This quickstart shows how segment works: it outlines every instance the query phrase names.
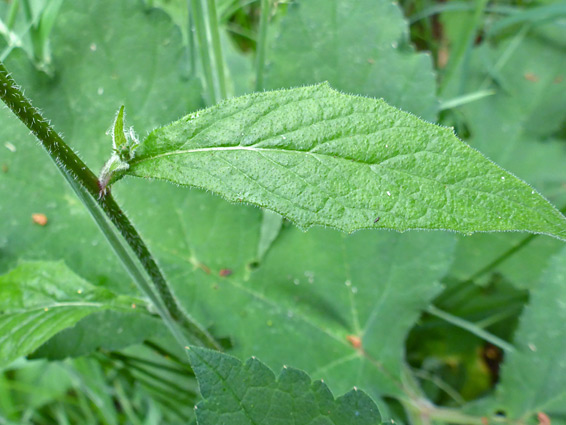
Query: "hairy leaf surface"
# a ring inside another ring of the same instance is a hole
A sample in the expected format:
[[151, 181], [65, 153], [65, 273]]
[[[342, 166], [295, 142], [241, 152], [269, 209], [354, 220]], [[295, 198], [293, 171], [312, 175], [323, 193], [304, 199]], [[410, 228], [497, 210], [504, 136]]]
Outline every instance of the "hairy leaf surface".
[[192, 346], [189, 351], [192, 366], [198, 379], [201, 393], [204, 399], [196, 408], [198, 423], [202, 425], [269, 425], [277, 423], [281, 425], [306, 424], [329, 425], [377, 425], [382, 421], [376, 405], [366, 394], [356, 388], [335, 400], [327, 386], [321, 381], [312, 382], [307, 373], [285, 366], [277, 378], [267, 366], [255, 358], [251, 358], [244, 364], [234, 357], [214, 351]]
[[208, 189], [234, 202], [247, 202], [276, 211], [305, 229], [317, 224], [350, 232], [364, 228], [411, 229], [445, 229], [468, 233], [479, 231], [528, 231], [566, 238], [566, 218], [528, 185], [491, 162], [455, 137], [452, 130], [424, 122], [379, 100], [346, 95], [323, 84], [290, 90], [260, 93], [229, 100], [154, 131], [141, 144], [126, 174], [167, 180], [178, 184]]

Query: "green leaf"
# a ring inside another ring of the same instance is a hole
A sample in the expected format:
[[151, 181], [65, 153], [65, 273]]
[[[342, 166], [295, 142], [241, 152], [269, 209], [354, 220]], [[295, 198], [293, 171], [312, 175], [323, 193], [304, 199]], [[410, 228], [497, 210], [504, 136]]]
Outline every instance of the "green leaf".
[[451, 130], [428, 123], [377, 100], [341, 94], [324, 84], [290, 90], [259, 93], [225, 101], [216, 106], [190, 115], [168, 126], [155, 130], [141, 143], [126, 175], [162, 179], [179, 184], [211, 190], [234, 202], [247, 202], [276, 211], [303, 228], [321, 224], [350, 232], [364, 228], [411, 229], [443, 229], [469, 233], [480, 231], [529, 231], [566, 239], [566, 218], [528, 185], [500, 168], [457, 139]]
[[519, 40], [512, 38], [492, 47], [487, 42], [472, 52], [466, 91], [472, 91], [479, 88], [490, 88], [496, 91], [495, 95], [459, 108], [471, 134], [469, 143], [495, 161], [512, 172], [525, 177], [540, 191], [553, 199], [566, 200], [566, 192], [562, 186], [566, 173], [564, 165], [566, 150], [563, 142], [556, 137], [566, 117], [566, 99], [561, 94], [566, 86], [566, 64], [563, 58], [565, 49], [533, 34]]
[[128, 142], [126, 138], [125, 130], [124, 125], [124, 105], [122, 105], [119, 110], [116, 116], [112, 129], [113, 146], [114, 150], [119, 151], [121, 150], [123, 146], [126, 146]]
[[356, 388], [335, 400], [327, 386], [321, 381], [312, 382], [307, 373], [285, 366], [277, 379], [272, 371], [264, 364], [255, 358], [251, 358], [244, 364], [234, 357], [214, 351], [191, 346], [189, 353], [191, 364], [199, 382], [200, 391], [204, 399], [196, 408], [198, 423], [202, 425], [276, 424], [365, 425], [381, 423], [381, 419], [377, 406], [366, 394]]
[[[461, 237], [456, 251], [455, 260], [450, 276], [461, 281], [465, 281], [474, 278], [475, 283], [484, 284], [495, 273], [511, 282], [519, 289], [528, 289], [537, 285], [542, 272], [547, 266], [550, 258], [564, 246], [562, 241], [546, 237], [529, 238], [527, 235], [502, 233], [500, 234], [478, 234], [471, 237]], [[502, 259], [500, 263], [493, 265], [494, 260]], [[476, 274], [483, 271], [478, 277]]]
[[210, 323], [216, 335], [230, 335], [234, 345], [232, 353], [243, 359], [255, 355], [275, 370], [287, 363], [306, 371], [315, 379], [323, 378], [334, 393], [343, 393], [355, 386], [363, 388], [376, 402], [383, 395], [406, 399], [407, 386], [404, 347], [406, 335], [432, 300], [443, 288], [438, 282], [451, 264], [454, 236], [441, 232], [417, 232], [405, 233], [361, 231], [349, 236], [339, 232], [323, 229], [314, 229], [305, 233], [290, 225], [284, 229], [262, 264], [247, 280], [236, 274], [222, 278], [196, 270], [192, 275], [180, 278], [176, 287], [186, 287], [180, 297], [203, 323]]
[[281, 216], [268, 210], [263, 210], [262, 221], [260, 232], [260, 236], [257, 253], [257, 259], [261, 260], [277, 237], [282, 227], [283, 221]]
[[[106, 133], [118, 107], [124, 103], [128, 112], [128, 123], [143, 135], [160, 123], [168, 122], [201, 105], [199, 82], [183, 74], [183, 59], [186, 49], [182, 46], [180, 33], [163, 12], [156, 10], [147, 10], [139, 0], [124, 0], [117, 6], [113, 0], [77, 0], [63, 4], [52, 32], [51, 45], [57, 77], [54, 81], [37, 71], [20, 50], [15, 50], [6, 61], [6, 65], [34, 102], [52, 122], [56, 129], [93, 170], [100, 170], [111, 152], [110, 139]], [[26, 128], [5, 108], [0, 108], [1, 135], [0, 172], [0, 271], [4, 272], [16, 265], [19, 258], [51, 260], [64, 259], [71, 268], [90, 282], [103, 285], [121, 293], [135, 293], [135, 287], [86, 210]], [[139, 210], [144, 215], [153, 196], [151, 188], [129, 186], [127, 190], [132, 199], [125, 208], [133, 215]], [[33, 224], [32, 213], [44, 213], [49, 221], [45, 227]], [[168, 189], [156, 188], [156, 192], [165, 192], [172, 198], [168, 201], [181, 207], [186, 195], [173, 197]], [[163, 220], [157, 216], [149, 225], [163, 230]], [[5, 142], [15, 147], [13, 152], [5, 148]]]
[[[566, 166], [566, 145], [563, 132], [558, 131], [566, 118], [566, 98], [561, 94], [566, 86], [566, 63], [563, 59], [565, 51], [562, 35], [551, 42], [546, 35], [535, 34], [531, 31], [522, 36], [515, 35], [496, 44], [484, 43], [472, 51], [464, 91], [469, 92], [488, 87], [496, 91], [495, 95], [459, 108], [460, 115], [471, 135], [467, 142], [513, 173], [525, 179], [550, 200], [561, 208], [566, 206]], [[514, 248], [526, 236], [520, 235], [499, 234], [495, 235], [476, 235], [471, 238], [462, 238], [458, 247], [452, 276], [465, 280]], [[560, 250], [562, 245], [559, 241], [542, 238], [537, 238], [488, 272], [498, 272], [522, 289], [536, 285], [551, 256]], [[539, 29], [549, 29], [550, 25]]]
[[438, 108], [435, 78], [431, 56], [424, 53], [416, 53], [409, 43], [408, 26], [401, 9], [396, 2], [368, 0], [303, 0], [290, 2], [279, 32], [272, 31], [267, 52], [266, 88], [287, 88], [313, 84], [326, 81], [340, 91], [374, 97], [382, 97], [391, 104], [429, 120], [435, 120]]
[[140, 302], [135, 299], [126, 297], [117, 297], [106, 289], [95, 287], [75, 274], [62, 263], [42, 262], [26, 262], [0, 278], [0, 360], [7, 363], [21, 356], [29, 354], [50, 338], [62, 330], [72, 326], [89, 314], [111, 308], [131, 309], [132, 302]]
[[[20, 359], [10, 365], [1, 365], [10, 367], [6, 369], [11, 373], [1, 375], [0, 380], [0, 388], [7, 391], [2, 395], [9, 394], [13, 397], [13, 408], [15, 411], [22, 410], [22, 406], [28, 409], [38, 409], [45, 405], [53, 400], [63, 399], [73, 387], [72, 382], [65, 364], [58, 362], [36, 361], [28, 361], [24, 359]], [[10, 391], [10, 383], [7, 378], [11, 374], [13, 378], [12, 384], [17, 381], [19, 387], [14, 390]], [[2, 410], [3, 414], [9, 413]], [[16, 419], [18, 415], [12, 417]], [[21, 420], [16, 423], [21, 424]]]
[[146, 314], [141, 314], [137, 309], [133, 311], [125, 311], [107, 310], [93, 313], [82, 319], [74, 326], [61, 331], [46, 342], [33, 353], [32, 358], [47, 358], [51, 360], [60, 360], [70, 357], [84, 356], [101, 349], [109, 351], [116, 351], [145, 340], [156, 334], [166, 334], [167, 330], [159, 319]]
[[517, 350], [508, 355], [503, 366], [501, 381], [497, 389], [497, 400], [501, 409], [505, 411], [509, 419], [519, 419], [540, 412], [559, 415], [566, 415], [566, 326], [566, 302], [564, 297], [566, 284], [566, 248], [552, 258], [550, 265], [544, 273], [538, 286], [532, 290], [530, 303], [524, 312], [514, 340]]

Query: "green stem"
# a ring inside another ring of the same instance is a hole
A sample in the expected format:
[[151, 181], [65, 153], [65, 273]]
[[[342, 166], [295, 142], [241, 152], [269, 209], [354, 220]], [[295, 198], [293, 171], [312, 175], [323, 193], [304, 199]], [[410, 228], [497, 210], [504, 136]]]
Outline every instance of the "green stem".
[[[530, 244], [532, 241], [540, 236], [540, 234], [532, 234], [527, 236], [521, 240], [515, 245], [495, 259], [490, 263], [481, 269], [476, 272], [466, 280], [463, 284], [467, 284], [472, 282], [478, 278], [489, 272], [512, 256], [519, 251]], [[562, 214], [566, 214], [566, 206], [564, 206], [559, 210]]]
[[467, 280], [468, 283], [473, 281], [487, 273], [495, 268], [512, 256], [517, 252], [521, 250], [526, 246], [539, 235], [531, 234], [521, 240], [521, 241], [498, 257], [481, 269], [476, 272], [471, 276]]
[[121, 410], [125, 415], [129, 422], [133, 425], [142, 425], [142, 423], [135, 413], [128, 396], [124, 390], [120, 382], [117, 379], [114, 384], [114, 393]]
[[441, 422], [449, 424], [474, 425], [485, 425], [486, 423], [493, 424], [502, 424], [511, 423], [509, 420], [503, 417], [479, 417], [466, 414], [458, 410], [446, 408], [440, 408], [436, 407], [428, 412], [429, 418], [436, 422]]
[[182, 368], [165, 365], [165, 364], [125, 354], [118, 352], [111, 352], [106, 354], [110, 359], [122, 361], [126, 363], [137, 363], [161, 370], [170, 372], [185, 377], [189, 376], [194, 377], [194, 373], [186, 363], [183, 368]]
[[192, 13], [188, 13], [188, 33], [189, 65], [190, 73], [196, 76], [197, 70], [196, 50], [195, 35], [195, 30], [193, 17]]
[[415, 399], [408, 403], [402, 403], [413, 424], [424, 425], [443, 423], [447, 424], [472, 425], [499, 424], [513, 424], [518, 425], [522, 423], [521, 421], [513, 421], [501, 416], [484, 416], [484, 417], [469, 415], [460, 410], [436, 406], [426, 399]]
[[11, 31], [13, 30], [19, 7], [19, 0], [13, 0], [13, 1], [10, 8], [8, 18], [6, 24], [7, 28]]
[[448, 313], [439, 309], [433, 305], [430, 305], [426, 310], [428, 313], [456, 326], [466, 330], [484, 340], [500, 348], [508, 353], [515, 351], [515, 349], [511, 344], [477, 326], [475, 324]]
[[[160, 315], [182, 347], [189, 344], [181, 329], [185, 328], [200, 342], [215, 348], [219, 347], [210, 334], [181, 309], [161, 271], [147, 247], [134, 227], [117, 204], [109, 192], [101, 196], [98, 178], [60, 137], [40, 113], [23, 94], [2, 63], [0, 61], [0, 97], [12, 111], [31, 131], [38, 139], [89, 211], [114, 250], [140, 289], [154, 304]], [[149, 277], [153, 285], [149, 282], [128, 249], [118, 237], [108, 223], [106, 219], [113, 223]]]
[[256, 50], [256, 82], [255, 91], [261, 91], [264, 87], [264, 74], [266, 50], [267, 32], [271, 10], [271, 0], [261, 0], [261, 13], [259, 27]]
[[456, 74], [465, 58], [468, 54], [474, 42], [477, 32], [478, 27], [480, 26], [483, 13], [488, 2], [488, 0], [477, 0], [475, 9], [472, 17], [468, 22], [468, 24], [464, 32], [453, 49], [450, 59], [445, 71], [439, 90], [442, 95]]
[[143, 345], [149, 348], [166, 359], [173, 362], [182, 367], [187, 367], [187, 362], [183, 362], [182, 359], [173, 353], [165, 349], [152, 341], [147, 340], [143, 342]]
[[215, 72], [216, 84], [218, 88], [218, 96], [217, 100], [219, 101], [227, 97], [227, 93], [225, 73], [225, 65], [222, 51], [220, 35], [220, 30], [218, 20], [218, 16], [216, 8], [216, 0], [207, 0], [208, 23], [210, 34], [210, 42], [209, 49], [212, 49], [213, 63]]
[[208, 93], [210, 103], [215, 103], [227, 97], [224, 69], [224, 63], [220, 39], [220, 35], [217, 14], [215, 4], [215, 0], [189, 0], [189, 10], [196, 34]]
[[459, 393], [453, 388], [439, 377], [425, 370], [413, 370], [414, 375], [418, 378], [422, 380], [426, 380], [430, 382], [434, 385], [439, 389], [445, 393], [455, 402], [460, 406], [464, 406], [465, 401]]
[[41, 42], [38, 28], [38, 24], [34, 20], [33, 15], [31, 7], [29, 0], [22, 0], [22, 6], [27, 20], [29, 25], [30, 25], [29, 29], [33, 52], [36, 63], [40, 63], [43, 57], [43, 47]]

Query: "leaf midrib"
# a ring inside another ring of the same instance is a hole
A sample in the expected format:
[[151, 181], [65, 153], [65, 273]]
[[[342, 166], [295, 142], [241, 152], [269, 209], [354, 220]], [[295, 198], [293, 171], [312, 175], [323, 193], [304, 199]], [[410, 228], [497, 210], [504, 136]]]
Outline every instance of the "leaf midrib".
[[[362, 165], [382, 165], [382, 163], [376, 162], [365, 162], [353, 159], [323, 153], [289, 149], [285, 149], [272, 147], [268, 148], [260, 148], [252, 146], [222, 146], [190, 149], [176, 150], [142, 158], [136, 161], [135, 158], [130, 164], [132, 166], [164, 157], [194, 153], [219, 152], [236, 151], [248, 151], [260, 153], [265, 152], [271, 153], [276, 152], [284, 154], [292, 154], [309, 155], [319, 161], [318, 156], [345, 160], [343, 161], [355, 162]], [[463, 186], [459, 188], [471, 191], [493, 197], [499, 198], [529, 210], [543, 218], [545, 222], [548, 222], [547, 216], [541, 215], [538, 208], [529, 206], [517, 201], [505, 198], [496, 193], [483, 191], [476, 188]], [[406, 170], [402, 170], [386, 167], [390, 171], [409, 175], [413, 177], [453, 186], [456, 183], [444, 183], [426, 176], [417, 175]], [[433, 154], [439, 154], [435, 152], [425, 150], [409, 154], [414, 155], [420, 152], [429, 152]]]

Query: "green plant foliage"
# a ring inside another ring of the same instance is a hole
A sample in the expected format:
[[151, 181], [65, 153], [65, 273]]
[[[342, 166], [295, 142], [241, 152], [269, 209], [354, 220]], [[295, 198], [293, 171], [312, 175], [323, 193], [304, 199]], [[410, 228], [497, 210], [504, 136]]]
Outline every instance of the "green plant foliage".
[[311, 0], [300, 2], [292, 2], [278, 32], [272, 32], [268, 52], [268, 67], [266, 73], [266, 88], [292, 87], [328, 81], [332, 87], [344, 92], [383, 98], [391, 104], [414, 113], [428, 120], [435, 120], [438, 105], [435, 96], [435, 79], [430, 56], [423, 53], [415, 53], [408, 42], [407, 25], [397, 4], [387, 1], [362, 0], [354, 1], [330, 0]]
[[21, 263], [21, 265], [7, 274], [0, 277], [0, 335], [0, 362], [6, 363], [32, 352], [50, 338], [59, 332], [72, 326], [89, 314], [106, 309], [132, 309], [132, 304], [141, 303], [138, 299], [127, 297], [118, 297], [106, 289], [96, 287], [76, 275], [62, 263], [38, 262]]
[[[181, 63], [184, 53], [179, 32], [166, 16], [158, 10], [146, 10], [139, 1], [132, 0], [121, 2], [118, 7], [114, 1], [79, 1], [68, 2], [61, 10], [51, 40], [51, 51], [57, 64], [57, 79], [53, 80], [37, 72], [19, 50], [14, 51], [7, 63], [16, 78], [26, 86], [26, 92], [53, 122], [66, 139], [97, 172], [111, 153], [110, 137], [106, 133], [119, 105], [126, 104], [128, 124], [143, 134], [161, 123], [170, 121], [201, 105], [199, 84], [182, 73]], [[3, 199], [0, 205], [0, 270], [5, 271], [15, 266], [19, 258], [53, 260], [64, 258], [69, 266], [87, 280], [105, 285], [120, 293], [134, 293], [133, 285], [94, 224], [88, 212], [72, 192], [26, 130], [7, 109], [1, 107], [2, 139], [0, 190]], [[146, 188], [128, 188], [129, 193], [135, 201], [128, 209], [146, 210], [152, 195]], [[31, 219], [32, 213], [44, 213], [48, 221], [45, 226], [35, 225]], [[168, 201], [179, 205], [184, 198], [178, 197]], [[14, 145], [14, 152], [5, 149], [4, 143]], [[155, 226], [163, 221], [156, 216]]]
[[[317, 416], [313, 423], [373, 423], [482, 425], [504, 422], [509, 425], [564, 423], [563, 319], [565, 219], [546, 199], [563, 209], [566, 204], [566, 135], [564, 7], [560, 0], [521, 2], [402, 0], [399, 5], [388, 0], [194, 0], [203, 10], [189, 17], [186, 0], [69, 0], [0, 0], [0, 59], [61, 135], [96, 174], [112, 153], [112, 135], [121, 167], [142, 178], [123, 178], [107, 191], [127, 213], [171, 285], [179, 304], [216, 338], [230, 356], [196, 348], [189, 353], [205, 399], [194, 412], [200, 396], [186, 353], [144, 301], [83, 207], [23, 125], [5, 108], [0, 108], [0, 274], [0, 326], [22, 326], [21, 332], [0, 332], [0, 424], [175, 424], [238, 423], [244, 405], [257, 423], [309, 422], [322, 402], [331, 416]], [[202, 110], [210, 79], [203, 59], [208, 53], [213, 70], [224, 70], [227, 97], [258, 91]], [[522, 230], [536, 233], [503, 232], [468, 236], [434, 232], [387, 232], [417, 228], [452, 229], [460, 232]], [[248, 390], [255, 408], [230, 398], [227, 388], [240, 389], [259, 380], [267, 385]], [[215, 5], [220, 28], [208, 25], [211, 43], [201, 47], [195, 26], [210, 20]], [[351, 236], [320, 226], [304, 232], [282, 218], [281, 213], [304, 229], [314, 225], [358, 231]], [[428, 123], [416, 117], [455, 127], [461, 143], [449, 128]], [[75, 283], [90, 288], [78, 294]], [[301, 88], [272, 92], [262, 89]]]
[[501, 383], [498, 387], [496, 399], [499, 407], [512, 419], [527, 418], [541, 412], [551, 416], [566, 415], [566, 329], [563, 325], [566, 321], [566, 303], [564, 299], [564, 288], [566, 281], [566, 249], [562, 249], [552, 260], [549, 266], [542, 275], [540, 284], [531, 292], [531, 300], [526, 308], [514, 338], [517, 351], [509, 355], [503, 367]]
[[192, 114], [175, 123], [152, 132], [140, 145], [125, 174], [141, 177], [163, 179], [179, 184], [208, 189], [234, 202], [247, 202], [274, 210], [303, 228], [318, 224], [350, 232], [364, 228], [411, 229], [444, 229], [462, 232], [523, 230], [566, 238], [566, 219], [528, 185], [506, 172], [458, 140], [450, 129], [435, 126], [394, 108], [381, 101], [341, 94], [324, 84], [298, 89], [262, 93], [229, 100], [209, 109]]
[[414, 233], [404, 234], [364, 231], [348, 236], [332, 231], [317, 229], [304, 233], [295, 228], [285, 229], [259, 269], [247, 281], [236, 275], [223, 278], [196, 273], [191, 280], [200, 283], [191, 285], [192, 302], [204, 323], [214, 323], [214, 329], [220, 335], [231, 335], [235, 343], [233, 353], [244, 359], [256, 354], [274, 370], [288, 363], [305, 370], [316, 379], [324, 378], [334, 393], [342, 393], [355, 386], [362, 388], [376, 400], [385, 395], [405, 398], [406, 382], [403, 377], [406, 366], [404, 360], [404, 342], [407, 332], [419, 318], [420, 313], [441, 290], [439, 280], [450, 266], [454, 237], [440, 233]]
[[277, 379], [267, 366], [255, 358], [251, 358], [244, 364], [235, 358], [218, 352], [191, 346], [188, 352], [199, 383], [200, 390], [204, 400], [196, 406], [198, 425], [290, 424], [307, 423], [325, 425], [378, 425], [381, 421], [377, 406], [366, 394], [356, 388], [335, 400], [327, 386], [321, 381], [312, 382], [307, 373], [285, 366]]
[[61, 331], [50, 339], [33, 353], [33, 358], [47, 358], [51, 360], [60, 360], [70, 357], [84, 356], [101, 349], [109, 351], [115, 351], [135, 344], [157, 334], [164, 334], [167, 330], [157, 318], [146, 314], [141, 314], [137, 311], [126, 311], [107, 310], [93, 313], [81, 320], [74, 326]]
[[[472, 91], [488, 87], [497, 91], [495, 95], [459, 108], [461, 118], [472, 135], [468, 142], [490, 158], [514, 173], [524, 178], [549, 199], [561, 207], [566, 206], [566, 168], [564, 164], [566, 145], [559, 135], [558, 130], [566, 118], [566, 99], [561, 94], [566, 84], [566, 63], [562, 60], [566, 46], [558, 40], [554, 42], [548, 31], [554, 25], [547, 25], [535, 31], [531, 31], [530, 36], [516, 35], [497, 44], [485, 43], [472, 51], [469, 68], [463, 90]], [[457, 260], [452, 273], [455, 277], [466, 279], [498, 257], [505, 254], [524, 238], [520, 235], [480, 235], [461, 240], [457, 252]], [[539, 280], [540, 274], [547, 264], [547, 260], [562, 247], [562, 243], [544, 238], [539, 238], [493, 269], [507, 277], [519, 287], [533, 287]]]

